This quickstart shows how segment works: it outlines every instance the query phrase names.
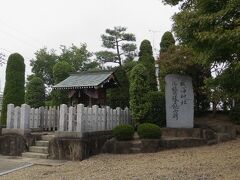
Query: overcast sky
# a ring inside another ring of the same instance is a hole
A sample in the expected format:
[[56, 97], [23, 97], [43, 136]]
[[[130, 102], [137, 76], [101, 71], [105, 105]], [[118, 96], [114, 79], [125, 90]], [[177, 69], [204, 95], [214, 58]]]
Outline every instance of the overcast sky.
[[[101, 34], [103, 34], [106, 28], [112, 28], [115, 26], [124, 26], [128, 28], [128, 32], [136, 34], [138, 48], [141, 41], [145, 39], [149, 39], [153, 43], [155, 48], [159, 50], [159, 45], [162, 34], [166, 31], [171, 30], [172, 22], [171, 17], [178, 9], [175, 7], [166, 6], [159, 0], [72, 0], [1, 0], [0, 21], [0, 52], [6, 53], [6, 59], [10, 53], [17, 52], [23, 55], [25, 59], [26, 69], [26, 74], [31, 74], [31, 69], [29, 65], [29, 60], [34, 58], [34, 52], [43, 47], [50, 49], [58, 49], [60, 45], [65, 45], [69, 46], [73, 43], [76, 45], [86, 42], [88, 46], [88, 50], [92, 52], [102, 50], [101, 43]], [[1, 91], [3, 91], [5, 80], [5, 72], [6, 66], [0, 66]]]

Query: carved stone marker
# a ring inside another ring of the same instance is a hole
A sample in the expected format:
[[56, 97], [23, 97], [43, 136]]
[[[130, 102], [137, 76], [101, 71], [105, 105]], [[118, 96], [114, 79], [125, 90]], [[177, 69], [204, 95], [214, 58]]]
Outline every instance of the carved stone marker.
[[172, 128], [193, 128], [193, 124], [194, 110], [193, 106], [194, 102], [194, 97], [191, 77], [173, 74], [170, 74], [165, 77], [165, 83], [166, 81], [165, 87], [166, 109], [166, 117], [167, 127]]

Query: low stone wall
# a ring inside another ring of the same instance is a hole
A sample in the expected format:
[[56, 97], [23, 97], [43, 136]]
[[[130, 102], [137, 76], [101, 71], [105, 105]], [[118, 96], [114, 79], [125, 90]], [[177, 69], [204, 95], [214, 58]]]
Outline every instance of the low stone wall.
[[202, 138], [202, 129], [198, 128], [161, 128], [162, 136], [171, 137], [187, 137]]
[[22, 153], [28, 151], [29, 147], [30, 146], [34, 145], [35, 141], [41, 136], [28, 134], [24, 135], [14, 134], [4, 134], [0, 136], [0, 154], [4, 155], [15, 156], [21, 156]]
[[105, 142], [112, 137], [112, 131], [102, 131], [100, 132], [95, 132], [85, 133], [84, 132], [83, 137], [79, 138], [63, 137], [56, 137], [50, 141], [49, 146], [49, 153], [50, 159], [57, 159], [62, 160], [60, 159], [69, 160], [82, 160], [87, 158], [91, 156], [91, 155], [95, 155], [100, 153]]

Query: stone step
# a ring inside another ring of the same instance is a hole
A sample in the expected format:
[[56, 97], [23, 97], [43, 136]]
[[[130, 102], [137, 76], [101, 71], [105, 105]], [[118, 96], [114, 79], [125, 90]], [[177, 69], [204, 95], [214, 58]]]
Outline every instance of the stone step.
[[39, 153], [48, 154], [48, 147], [40, 146], [30, 146], [29, 148], [29, 152], [34, 152]]
[[36, 141], [36, 146], [41, 146], [48, 147], [49, 143], [49, 141], [45, 141], [41, 140], [40, 141]]
[[132, 153], [141, 153], [141, 148], [138, 148], [132, 147], [131, 150]]
[[24, 152], [23, 154], [22, 152], [22, 157], [32, 158], [36, 158], [47, 159], [48, 158], [48, 154], [39, 153], [29, 152]]
[[135, 140], [131, 142], [133, 143], [132, 144], [136, 145], [141, 144], [142, 144], [141, 140]]
[[213, 145], [218, 143], [216, 139], [212, 139], [214, 140], [209, 140], [207, 141], [207, 145]]
[[230, 133], [217, 133], [217, 142], [220, 142], [218, 143], [228, 141], [234, 139], [232, 138]]
[[141, 148], [142, 146], [142, 142], [139, 140], [134, 140], [136, 141], [132, 141], [132, 148]]
[[42, 134], [41, 139], [45, 141], [49, 141], [55, 137], [54, 135], [43, 135]]
[[140, 139], [138, 133], [136, 132], [134, 132], [133, 139], [136, 140]]

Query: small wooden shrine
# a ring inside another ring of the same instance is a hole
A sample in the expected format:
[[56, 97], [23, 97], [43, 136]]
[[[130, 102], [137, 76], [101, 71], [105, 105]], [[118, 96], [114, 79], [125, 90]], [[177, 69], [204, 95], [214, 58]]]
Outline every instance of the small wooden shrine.
[[98, 105], [99, 106], [106, 106], [106, 90], [109, 88], [114, 88], [119, 86], [119, 84], [114, 74], [114, 71], [104, 70], [100, 70], [102, 71], [88, 71], [77, 73], [73, 73], [66, 79], [59, 83], [54, 86], [53, 85], [53, 89], [67, 90], [68, 91], [69, 103], [68, 105], [74, 106], [81, 103], [85, 105], [86, 106]]

